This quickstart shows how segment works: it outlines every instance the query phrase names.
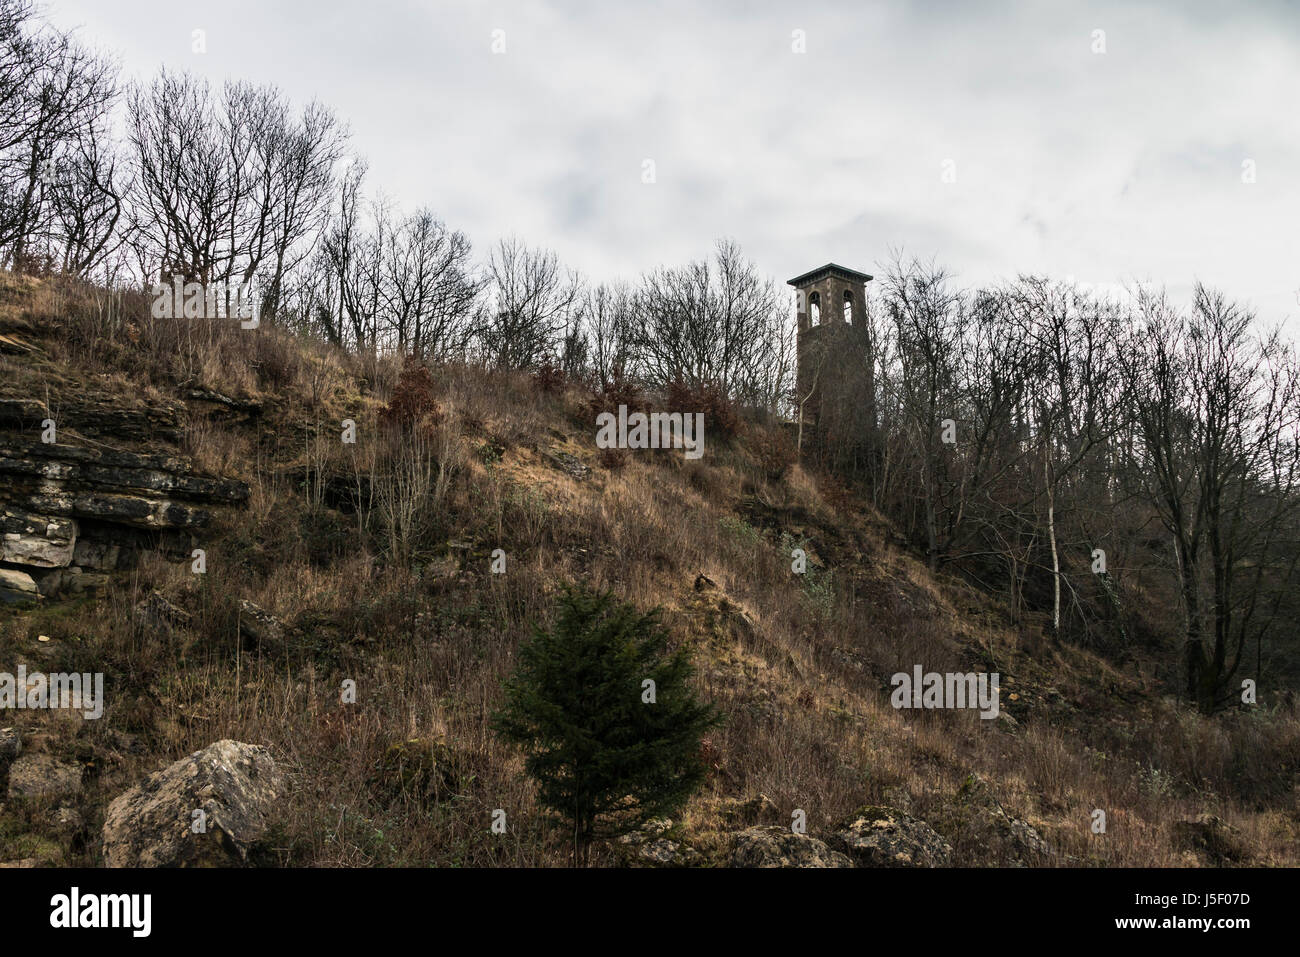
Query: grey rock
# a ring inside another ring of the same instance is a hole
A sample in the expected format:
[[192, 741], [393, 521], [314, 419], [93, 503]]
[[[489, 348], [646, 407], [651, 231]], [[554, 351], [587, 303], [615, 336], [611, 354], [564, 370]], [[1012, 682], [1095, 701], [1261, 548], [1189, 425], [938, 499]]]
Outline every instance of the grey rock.
[[116, 544], [79, 539], [76, 543], [73, 555], [73, 562], [82, 568], [106, 572], [114, 571], [119, 563], [121, 555], [121, 546]]
[[21, 737], [18, 731], [12, 727], [0, 728], [0, 771], [7, 767], [21, 754], [22, 746]]
[[573, 454], [559, 449], [551, 449], [543, 454], [552, 465], [552, 466], [576, 479], [581, 479], [587, 476], [592, 470], [585, 465]]
[[85, 823], [83, 816], [75, 807], [65, 805], [58, 808], [52, 815], [52, 822], [55, 829], [59, 832], [65, 834], [74, 833], [82, 828]]
[[1214, 814], [1202, 814], [1194, 819], [1174, 822], [1171, 829], [1173, 846], [1177, 849], [1196, 853], [1212, 866], [1219, 866], [1240, 863], [1248, 859], [1249, 855], [1241, 840], [1239, 831]]
[[104, 573], [83, 573], [65, 579], [65, 587], [74, 594], [89, 592], [93, 594], [104, 593], [111, 583], [110, 576]]
[[897, 809], [880, 806], [868, 806], [859, 810], [835, 836], [835, 843], [854, 859], [859, 866], [882, 867], [940, 867], [948, 865], [953, 849], [928, 824]]
[[82, 770], [79, 765], [61, 761], [48, 754], [36, 753], [18, 757], [9, 768], [8, 798], [64, 798], [80, 793], [82, 785]]
[[[121, 408], [121, 398], [115, 395], [79, 390], [74, 394], [61, 395], [61, 409], [58, 417], [60, 430], [70, 429], [85, 435], [145, 441], [164, 440], [175, 443], [182, 439], [181, 414], [183, 407], [178, 403], [148, 403], [142, 408]], [[29, 429], [37, 427], [51, 413], [40, 399], [0, 399], [0, 425]]]
[[36, 582], [39, 593], [45, 597], [54, 597], [66, 588], [72, 577], [68, 573], [73, 571], [73, 566], [64, 568], [54, 568], [41, 571], [33, 570], [32, 576]]
[[[266, 835], [280, 800], [286, 795], [287, 779], [266, 748], [226, 739], [181, 759], [115, 799], [108, 809], [102, 832], [105, 864], [114, 867], [230, 866], [246, 863], [249, 854]], [[201, 833], [192, 832], [195, 810], [205, 812], [205, 830]]]
[[155, 590], [135, 606], [136, 617], [146, 630], [158, 638], [169, 638], [179, 630], [185, 628], [191, 621], [191, 615], [169, 601], [159, 592]]
[[665, 818], [658, 818], [648, 821], [636, 830], [619, 837], [618, 842], [629, 847], [634, 852], [632, 863], [655, 866], [689, 866], [698, 862], [701, 856], [698, 851], [681, 841], [667, 837], [672, 828], [672, 820]]
[[72, 561], [78, 533], [77, 521], [68, 518], [4, 509], [0, 513], [0, 561], [42, 568], [62, 568]]
[[619, 843], [626, 844], [640, 844], [662, 836], [672, 829], [672, 819], [664, 818], [655, 818], [646, 822], [637, 829], [619, 837]]
[[1055, 857], [1056, 853], [1033, 826], [1026, 821], [1007, 812], [986, 780], [977, 774], [970, 774], [963, 783], [958, 792], [958, 798], [961, 803], [975, 810], [1001, 837], [1016, 856], [1015, 864], [1040, 863], [1042, 858]]
[[755, 826], [734, 836], [731, 847], [729, 866], [741, 868], [845, 868], [853, 866], [849, 857], [828, 847], [825, 842], [804, 834], [797, 834], [778, 826]]
[[27, 573], [14, 569], [0, 568], [0, 601], [11, 603], [26, 601], [38, 601], [41, 597], [36, 581]]
[[239, 619], [239, 627], [241, 634], [250, 639], [258, 645], [277, 645], [283, 640], [285, 632], [284, 624], [276, 617], [249, 600], [241, 599], [239, 603], [240, 614]]
[[642, 862], [657, 866], [689, 866], [697, 862], [700, 856], [698, 851], [683, 843], [663, 838], [646, 843], [638, 851], [638, 856]]
[[240, 413], [249, 417], [260, 415], [263, 410], [263, 403], [258, 400], [228, 396], [210, 389], [191, 388], [186, 393], [186, 398], [193, 401], [219, 407], [231, 413]]

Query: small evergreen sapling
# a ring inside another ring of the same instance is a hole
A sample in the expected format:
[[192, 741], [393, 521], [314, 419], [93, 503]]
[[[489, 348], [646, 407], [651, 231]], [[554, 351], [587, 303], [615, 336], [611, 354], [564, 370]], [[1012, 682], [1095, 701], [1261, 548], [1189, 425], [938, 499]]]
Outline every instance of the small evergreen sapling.
[[572, 830], [575, 861], [587, 863], [592, 841], [621, 834], [678, 809], [702, 782], [707, 770], [701, 758], [701, 734], [719, 721], [715, 709], [696, 700], [689, 684], [692, 670], [687, 649], [668, 650], [668, 633], [660, 623], [658, 609], [642, 615], [635, 607], [584, 587], [567, 587], [559, 599], [557, 620], [552, 630], [537, 628], [532, 639], [520, 647], [518, 667], [505, 685], [505, 704], [494, 718], [494, 728], [505, 739], [524, 748], [527, 772], [538, 784], [540, 803], [564, 818]]

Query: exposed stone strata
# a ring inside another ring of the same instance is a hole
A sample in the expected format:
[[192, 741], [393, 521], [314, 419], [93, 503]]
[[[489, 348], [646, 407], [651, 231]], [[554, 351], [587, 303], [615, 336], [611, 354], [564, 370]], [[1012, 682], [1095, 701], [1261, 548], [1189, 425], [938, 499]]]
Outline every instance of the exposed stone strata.
[[[140, 408], [117, 408], [118, 398], [107, 394], [85, 393], [60, 406], [55, 418], [60, 431], [73, 431], [80, 435], [119, 441], [179, 442], [184, 436], [183, 405], [179, 403], [153, 403]], [[34, 398], [0, 397], [0, 428], [39, 431], [42, 421], [51, 416], [43, 402]]]
[[[0, 398], [0, 600], [29, 601], [105, 587], [111, 574], [134, 567], [139, 550], [158, 548], [174, 559], [189, 555], [193, 533], [209, 525], [217, 508], [242, 506], [248, 501], [249, 487], [242, 482], [196, 472], [189, 458], [177, 452], [132, 451], [115, 446], [148, 443], [152, 450], [180, 439], [184, 406], [177, 403], [155, 403], [128, 409], [112, 408], [108, 397], [80, 393], [62, 401], [54, 415], [41, 400], [22, 398]], [[42, 442], [45, 419], [57, 418], [57, 442]]]
[[5, 508], [0, 510], [0, 561], [42, 568], [64, 567], [72, 562], [78, 533], [77, 521], [63, 517], [20, 512]]

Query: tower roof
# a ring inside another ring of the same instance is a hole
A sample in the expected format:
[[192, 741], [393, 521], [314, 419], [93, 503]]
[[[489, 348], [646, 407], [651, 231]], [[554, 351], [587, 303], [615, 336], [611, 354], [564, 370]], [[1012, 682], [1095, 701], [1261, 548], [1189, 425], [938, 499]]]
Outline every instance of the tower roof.
[[864, 283], [872, 280], [873, 276], [832, 263], [827, 264], [789, 280], [788, 285], [799, 287], [811, 284], [827, 276], [832, 275], [845, 279]]

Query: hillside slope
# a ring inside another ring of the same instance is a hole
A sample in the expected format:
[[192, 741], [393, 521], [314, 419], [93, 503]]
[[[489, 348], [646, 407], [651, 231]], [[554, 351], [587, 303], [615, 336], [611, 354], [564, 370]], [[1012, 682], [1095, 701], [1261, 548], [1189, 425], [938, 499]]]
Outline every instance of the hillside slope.
[[[143, 299], [0, 274], [0, 502], [6, 535], [0, 613], [0, 670], [104, 672], [107, 699], [101, 719], [61, 710], [0, 713], [22, 739], [23, 774], [1, 767], [0, 862], [98, 865], [107, 803], [156, 769], [225, 737], [266, 746], [291, 776], [292, 791], [253, 862], [268, 865], [553, 865], [567, 862], [566, 843], [536, 807], [519, 758], [487, 729], [518, 644], [548, 614], [561, 583], [587, 580], [645, 608], [660, 606], [676, 640], [692, 647], [700, 692], [727, 716], [705, 745], [712, 776], [678, 821], [597, 852], [597, 863], [714, 865], [849, 850], [864, 828], [888, 833], [861, 862], [922, 862], [977, 866], [1300, 864], [1300, 719], [1285, 707], [1202, 718], [1173, 700], [1148, 650], [1119, 662], [1012, 627], [996, 598], [929, 571], [854, 490], [781, 459], [779, 426], [744, 425], [732, 440], [711, 433], [700, 461], [669, 450], [606, 455], [595, 449], [591, 396], [580, 388], [455, 365], [434, 367], [422, 465], [383, 437], [400, 363], [347, 356], [272, 328], [150, 319]], [[968, 711], [896, 710], [890, 703], [890, 675], [923, 671], [1000, 673], [1002, 715], [990, 721]], [[803, 810], [809, 839], [791, 851], [764, 825], [788, 827]], [[494, 810], [506, 811], [507, 834], [489, 831]], [[356, 682], [356, 704], [339, 701], [344, 681]], [[807, 572], [792, 572], [794, 549], [807, 553]], [[56, 422], [55, 442], [41, 441], [46, 419]]]

